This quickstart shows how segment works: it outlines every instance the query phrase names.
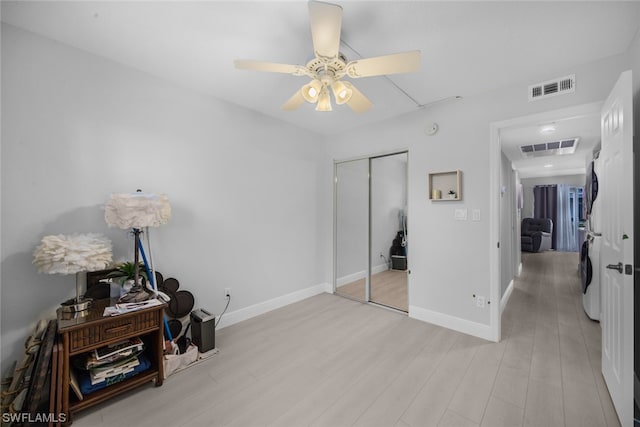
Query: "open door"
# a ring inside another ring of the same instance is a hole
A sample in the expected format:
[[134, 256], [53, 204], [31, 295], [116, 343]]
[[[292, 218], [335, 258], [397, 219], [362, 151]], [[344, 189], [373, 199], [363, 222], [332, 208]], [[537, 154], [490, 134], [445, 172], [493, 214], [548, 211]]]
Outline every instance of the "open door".
[[601, 127], [602, 147], [600, 155], [602, 170], [600, 180], [602, 215], [602, 236], [601, 259], [602, 266], [601, 270], [602, 314], [601, 322], [602, 330], [602, 372], [622, 426], [633, 426], [633, 380], [634, 376], [633, 361], [633, 324], [634, 318], [633, 291], [633, 219], [634, 215], [633, 196], [633, 149], [632, 79], [631, 71], [625, 71], [620, 77], [606, 101], [601, 112]]

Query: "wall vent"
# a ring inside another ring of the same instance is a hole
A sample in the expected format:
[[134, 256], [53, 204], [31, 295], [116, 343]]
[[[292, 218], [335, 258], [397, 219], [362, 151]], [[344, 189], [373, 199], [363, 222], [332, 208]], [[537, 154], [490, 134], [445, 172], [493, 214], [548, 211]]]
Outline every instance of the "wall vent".
[[520, 149], [521, 153], [524, 158], [528, 158], [545, 156], [573, 154], [576, 150], [579, 138], [571, 138], [543, 143], [539, 143], [521, 146]]
[[567, 76], [529, 86], [528, 95], [529, 101], [541, 99], [563, 94], [574, 93], [575, 91], [575, 74]]

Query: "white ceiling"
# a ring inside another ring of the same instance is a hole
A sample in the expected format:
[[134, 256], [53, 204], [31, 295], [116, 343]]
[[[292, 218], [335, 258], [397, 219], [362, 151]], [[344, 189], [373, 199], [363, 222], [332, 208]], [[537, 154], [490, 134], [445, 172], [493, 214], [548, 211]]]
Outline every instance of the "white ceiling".
[[[2, 21], [149, 73], [188, 88], [211, 95], [324, 135], [330, 135], [410, 112], [429, 104], [457, 96], [467, 97], [514, 85], [522, 85], [524, 95], [528, 85], [554, 78], [576, 66], [626, 51], [640, 26], [640, 2], [591, 1], [583, 2], [528, 2], [340, 1], [343, 11], [341, 50], [350, 60], [417, 49], [422, 52], [421, 70], [416, 73], [354, 80], [355, 85], [375, 104], [369, 112], [357, 114], [344, 105], [336, 106], [331, 113], [316, 112], [313, 105], [306, 104], [296, 111], [282, 111], [280, 106], [308, 80], [304, 77], [234, 69], [233, 59], [247, 59], [304, 65], [313, 56], [307, 2], [298, 0], [285, 2], [263, 1], [173, 1], [107, 2], [95, 1], [1, 1]], [[502, 148], [522, 177], [584, 173], [584, 167], [600, 139], [598, 114], [570, 114], [552, 119], [557, 129], [554, 135], [540, 135], [540, 122], [501, 130]], [[578, 136], [580, 140], [576, 154], [524, 160], [518, 146]]]
[[[594, 151], [600, 145], [600, 120], [598, 111], [584, 112], [574, 114], [570, 111], [567, 111], [551, 120], [535, 121], [524, 126], [502, 129], [500, 133], [502, 152], [512, 161], [514, 169], [518, 170], [521, 178], [575, 174], [583, 174], [588, 161], [592, 159]], [[570, 139], [576, 137], [580, 138], [575, 153], [570, 155], [550, 155], [532, 158], [526, 158], [521, 154], [520, 146]], [[541, 133], [542, 129], [551, 126], [556, 129], [553, 133]]]
[[[2, 1], [1, 12], [3, 21], [118, 62], [324, 135], [329, 135], [416, 110], [418, 105], [402, 93], [385, 77], [358, 79], [354, 83], [375, 105], [368, 113], [356, 114], [346, 106], [335, 106], [331, 113], [317, 113], [309, 103], [292, 113], [279, 108], [307, 79], [302, 77], [234, 69], [233, 59], [252, 59], [303, 65], [312, 56], [312, 49], [306, 1], [271, 2], [168, 1], [114, 2]], [[640, 2], [523, 2], [339, 1], [343, 8], [342, 40], [365, 58], [416, 49], [422, 50], [421, 70], [416, 73], [389, 77], [421, 105], [458, 95], [466, 97], [517, 84], [523, 85], [523, 97], [528, 85], [549, 79], [574, 66], [624, 52], [636, 33], [640, 20]], [[342, 50], [349, 59], [357, 59], [358, 55], [343, 43]]]

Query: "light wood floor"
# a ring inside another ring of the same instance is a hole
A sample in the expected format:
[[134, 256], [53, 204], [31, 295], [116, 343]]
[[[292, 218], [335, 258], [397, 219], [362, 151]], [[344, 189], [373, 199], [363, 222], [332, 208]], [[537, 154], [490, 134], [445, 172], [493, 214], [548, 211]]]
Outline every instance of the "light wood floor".
[[[371, 275], [371, 301], [380, 304], [408, 312], [407, 272], [398, 270], [388, 270]], [[365, 301], [365, 278], [340, 286], [337, 290], [339, 294], [347, 295], [362, 301]]]
[[328, 294], [322, 294], [218, 331], [216, 342], [220, 353], [211, 359], [171, 377], [159, 389], [148, 385], [76, 416], [75, 426], [290, 426], [538, 426], [615, 426], [619, 425], [600, 373], [600, 324], [588, 320], [581, 309], [576, 254], [542, 253], [523, 255], [524, 272], [517, 281], [510, 301], [503, 315], [503, 342], [493, 343], [415, 320], [399, 313]]

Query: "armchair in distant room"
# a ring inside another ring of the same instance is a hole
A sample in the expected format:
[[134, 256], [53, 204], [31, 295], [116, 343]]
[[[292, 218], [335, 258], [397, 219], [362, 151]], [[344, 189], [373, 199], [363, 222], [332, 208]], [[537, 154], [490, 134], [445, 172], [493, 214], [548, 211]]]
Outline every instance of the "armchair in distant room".
[[521, 247], [522, 251], [533, 252], [540, 252], [550, 250], [552, 243], [552, 237], [553, 223], [551, 219], [533, 218], [525, 218], [522, 220], [521, 233]]

